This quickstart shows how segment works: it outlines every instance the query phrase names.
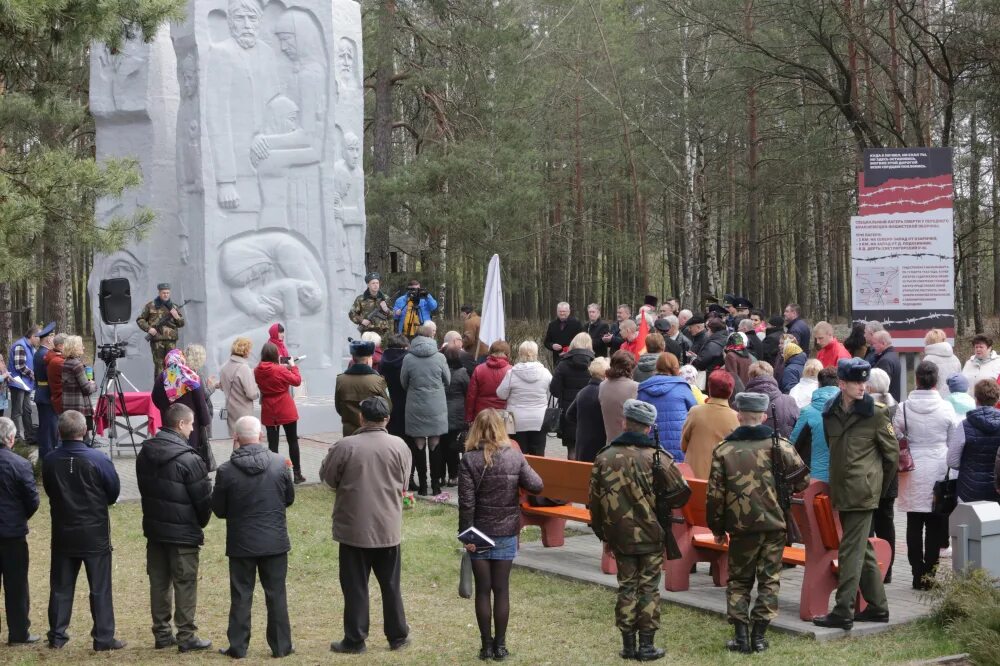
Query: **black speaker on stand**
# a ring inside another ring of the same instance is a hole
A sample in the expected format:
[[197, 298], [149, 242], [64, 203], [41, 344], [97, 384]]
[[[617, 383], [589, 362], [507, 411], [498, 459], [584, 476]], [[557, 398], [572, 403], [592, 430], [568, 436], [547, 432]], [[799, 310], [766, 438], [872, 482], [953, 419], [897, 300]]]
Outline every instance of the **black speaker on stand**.
[[102, 320], [105, 324], [112, 325], [128, 323], [131, 317], [131, 299], [130, 284], [127, 278], [111, 278], [100, 281], [99, 298], [99, 308]]

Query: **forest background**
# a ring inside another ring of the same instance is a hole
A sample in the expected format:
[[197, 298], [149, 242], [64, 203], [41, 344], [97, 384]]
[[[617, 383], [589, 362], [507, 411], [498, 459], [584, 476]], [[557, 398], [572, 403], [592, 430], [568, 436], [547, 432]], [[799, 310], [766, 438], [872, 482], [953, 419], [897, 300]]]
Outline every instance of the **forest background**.
[[[856, 174], [865, 148], [943, 146], [954, 148], [956, 305], [959, 333], [987, 329], [1000, 303], [1000, 0], [364, 0], [366, 105], [365, 159], [369, 263], [392, 289], [414, 275], [439, 296], [445, 318], [481, 298], [488, 257], [501, 254], [510, 318], [542, 319], [551, 315], [555, 303], [635, 304], [646, 293], [677, 296], [688, 306], [727, 292], [745, 295], [771, 313], [798, 301], [812, 321], [850, 316], [850, 216], [856, 212]], [[155, 35], [157, 26], [183, 16], [183, 0], [78, 1], [74, 0], [5, 0], [0, 17], [0, 341], [4, 346], [29, 323], [55, 319], [68, 330], [91, 330], [87, 284], [94, 251], [114, 251], [160, 221], [151, 210], [96, 228], [93, 202], [135, 186], [141, 178], [131, 160], [95, 164], [93, 122], [87, 109], [89, 47], [95, 39], [115, 46], [131, 34]]]

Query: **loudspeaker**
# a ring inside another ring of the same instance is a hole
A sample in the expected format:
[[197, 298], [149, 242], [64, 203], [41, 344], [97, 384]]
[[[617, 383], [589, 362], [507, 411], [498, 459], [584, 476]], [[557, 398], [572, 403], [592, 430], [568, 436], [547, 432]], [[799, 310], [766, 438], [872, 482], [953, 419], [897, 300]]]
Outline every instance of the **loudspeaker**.
[[105, 324], [112, 325], [129, 323], [131, 316], [131, 299], [130, 284], [127, 278], [112, 278], [100, 281], [99, 300], [99, 308], [102, 320]]

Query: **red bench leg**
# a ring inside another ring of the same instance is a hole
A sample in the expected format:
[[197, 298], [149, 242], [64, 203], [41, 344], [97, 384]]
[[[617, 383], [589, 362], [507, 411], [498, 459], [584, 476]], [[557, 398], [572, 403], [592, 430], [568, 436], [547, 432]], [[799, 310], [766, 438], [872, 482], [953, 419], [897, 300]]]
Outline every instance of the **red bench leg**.
[[832, 569], [832, 564], [837, 555], [836, 551], [828, 551], [814, 561], [807, 558], [804, 568], [802, 587], [800, 597], [800, 619], [804, 621], [811, 621], [813, 617], [828, 614], [830, 597], [837, 586], [837, 578]]
[[541, 527], [541, 532], [542, 542], [544, 547], [560, 547], [564, 545], [565, 539], [565, 531], [566, 519], [553, 517], [529, 515], [521, 514], [521, 526], [531, 525]]

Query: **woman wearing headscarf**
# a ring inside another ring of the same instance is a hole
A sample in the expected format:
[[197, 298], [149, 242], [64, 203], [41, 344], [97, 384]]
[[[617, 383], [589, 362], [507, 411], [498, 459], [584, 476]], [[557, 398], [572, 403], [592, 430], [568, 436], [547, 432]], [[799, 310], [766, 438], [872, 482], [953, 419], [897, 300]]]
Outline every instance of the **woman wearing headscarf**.
[[741, 392], [749, 380], [748, 374], [750, 365], [755, 361], [748, 349], [748, 340], [746, 334], [741, 332], [729, 334], [724, 351], [724, 367], [733, 377], [736, 382], [736, 393]]
[[269, 336], [268, 343], [272, 344], [277, 348], [279, 361], [291, 357], [285, 343], [285, 327], [280, 323], [274, 323], [269, 329]]
[[191, 409], [194, 414], [194, 426], [187, 440], [192, 448], [201, 455], [210, 471], [215, 469], [214, 460], [210, 450], [210, 444], [207, 431], [211, 416], [208, 410], [206, 398], [201, 379], [195, 371], [188, 366], [183, 352], [179, 349], [172, 349], [166, 355], [164, 361], [164, 370], [157, 378], [152, 391], [152, 401], [160, 412], [162, 421], [169, 407], [176, 402], [183, 404]]

